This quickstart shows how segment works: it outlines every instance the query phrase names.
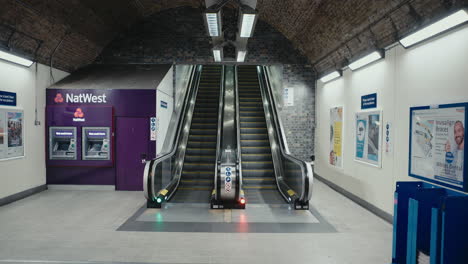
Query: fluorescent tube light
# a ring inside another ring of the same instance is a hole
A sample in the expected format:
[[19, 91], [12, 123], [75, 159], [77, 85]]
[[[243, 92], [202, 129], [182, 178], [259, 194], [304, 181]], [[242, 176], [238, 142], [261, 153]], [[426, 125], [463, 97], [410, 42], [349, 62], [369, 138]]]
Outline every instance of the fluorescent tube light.
[[406, 48], [423, 41], [427, 39], [450, 29], [456, 26], [468, 21], [468, 11], [463, 9], [424, 28], [400, 40], [400, 43]]
[[218, 13], [205, 13], [207, 23], [209, 34], [212, 37], [218, 37], [220, 34], [220, 23]]
[[4, 60], [24, 66], [29, 67], [34, 63], [34, 62], [30, 60], [14, 55], [13, 54], [2, 51], [0, 51], [0, 59]]
[[323, 82], [324, 83], [325, 83], [338, 78], [341, 77], [341, 73], [337, 71], [333, 71], [335, 72], [332, 72], [326, 75], [319, 79]]
[[219, 49], [213, 49], [213, 54], [215, 62], [221, 62], [221, 50]]
[[240, 37], [251, 37], [256, 17], [256, 14], [244, 14], [246, 13], [242, 14], [242, 20], [240, 33]]
[[375, 51], [365, 56], [360, 59], [356, 60], [356, 61], [349, 64], [349, 68], [354, 71], [360, 68], [378, 60], [382, 58], [383, 58], [383, 54], [377, 51]]
[[246, 55], [246, 51], [243, 51], [241, 50], [237, 52], [237, 62], [244, 62], [245, 60]]

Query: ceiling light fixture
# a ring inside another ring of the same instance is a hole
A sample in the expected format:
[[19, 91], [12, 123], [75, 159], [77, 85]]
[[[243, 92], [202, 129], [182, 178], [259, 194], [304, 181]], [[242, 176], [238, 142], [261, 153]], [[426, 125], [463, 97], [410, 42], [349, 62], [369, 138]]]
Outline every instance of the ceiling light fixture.
[[242, 37], [247, 38], [252, 36], [253, 30], [257, 15], [255, 14], [242, 14], [241, 23], [240, 37]]
[[245, 50], [238, 50], [237, 53], [237, 62], [244, 62], [245, 60], [246, 55], [247, 51]]
[[419, 30], [400, 40], [401, 45], [406, 48], [410, 47], [432, 37], [445, 32], [451, 29], [468, 21], [468, 12], [465, 8], [452, 14], [447, 17], [440, 20]]
[[30, 67], [34, 62], [32, 61], [7, 52], [1, 51], [0, 52], [0, 59], [11, 62], [17, 64], [27, 67]]
[[213, 48], [213, 55], [215, 62], [221, 62], [222, 60], [222, 49], [220, 48]]
[[354, 71], [365, 66], [383, 58], [383, 52], [375, 51], [371, 53], [349, 64], [349, 68]]
[[340, 71], [334, 71], [332, 72], [327, 74], [320, 78], [321, 82], [326, 83], [336, 79], [342, 76], [342, 72]]
[[205, 19], [208, 30], [209, 35], [212, 37], [218, 37], [220, 36], [221, 28], [221, 13], [220, 11], [216, 12], [212, 11], [209, 11], [205, 13]]

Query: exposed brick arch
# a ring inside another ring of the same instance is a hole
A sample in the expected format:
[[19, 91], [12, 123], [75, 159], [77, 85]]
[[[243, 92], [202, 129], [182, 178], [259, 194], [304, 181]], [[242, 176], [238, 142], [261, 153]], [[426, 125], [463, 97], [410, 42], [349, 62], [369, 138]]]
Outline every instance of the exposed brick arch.
[[[468, 5], [468, 0], [349, 0], [345, 1], [317, 0], [258, 0], [257, 5], [261, 19], [269, 24], [291, 41], [292, 45], [308, 58], [319, 73], [341, 65], [347, 60], [368, 49], [375, 47], [381, 48], [396, 41], [398, 37], [407, 33], [439, 16], [445, 15], [457, 8]], [[0, 48], [11, 50], [37, 60], [42, 63], [49, 64], [53, 53], [53, 66], [70, 72], [93, 62], [107, 45], [138, 22], [165, 10], [185, 6], [200, 9], [200, 16], [205, 0], [27, 0], [0, 0]]]

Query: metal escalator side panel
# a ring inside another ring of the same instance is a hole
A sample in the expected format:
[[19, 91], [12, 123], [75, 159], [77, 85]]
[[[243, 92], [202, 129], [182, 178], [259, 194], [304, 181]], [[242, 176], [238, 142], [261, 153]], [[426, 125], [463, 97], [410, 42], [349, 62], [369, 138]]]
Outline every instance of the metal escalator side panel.
[[236, 100], [235, 96], [234, 75], [234, 66], [226, 66], [224, 88], [224, 107], [222, 121], [223, 119], [220, 151], [220, 156], [218, 162], [220, 174], [218, 178], [220, 185], [218, 189], [219, 195], [217, 200], [223, 203], [232, 205], [236, 203], [238, 195], [238, 189], [237, 172], [236, 168], [237, 162], [237, 144], [235, 120], [235, 104]]
[[271, 133], [275, 135], [279, 157], [281, 158], [282, 168], [282, 176], [278, 178], [283, 188], [290, 197], [294, 195], [298, 198], [296, 202], [296, 209], [308, 209], [308, 202], [310, 199], [312, 194], [313, 174], [313, 169], [311, 165], [290, 155], [287, 149], [287, 144], [286, 139], [280, 118], [279, 116], [271, 86], [270, 86], [268, 73], [265, 66], [262, 67], [258, 67], [258, 73], [261, 80], [262, 87], [262, 91], [266, 97], [265, 109], [269, 110], [269, 116], [271, 120], [272, 128]]
[[[178, 113], [173, 113], [173, 117], [176, 116], [176, 120], [173, 135], [171, 135], [172, 147], [170, 151], [161, 155], [150, 161], [146, 162], [143, 178], [143, 185], [144, 195], [147, 200], [154, 200], [156, 193], [156, 186], [155, 188], [156, 179], [160, 179], [156, 176], [163, 176], [161, 175], [156, 175], [155, 170], [156, 167], [170, 159], [175, 152], [177, 148], [176, 147], [178, 144], [182, 123], [184, 119], [184, 114], [187, 110], [186, 105], [190, 98], [196, 85], [197, 80], [199, 72], [202, 68], [199, 66], [192, 66], [190, 72], [189, 82], [187, 84], [187, 88], [184, 95], [183, 106], [182, 110]], [[157, 185], [159, 186], [162, 182], [161, 180]], [[168, 135], [170, 134], [168, 131]]]
[[[157, 198], [164, 200], [169, 200], [176, 190], [180, 180], [181, 165], [185, 152], [185, 147], [187, 140], [187, 129], [186, 129], [191, 122], [194, 106], [193, 102], [198, 93], [198, 88], [200, 80], [200, 75], [202, 70], [202, 66], [198, 65], [195, 70], [194, 77], [190, 84], [190, 89], [187, 89], [187, 95], [184, 101], [183, 110], [179, 113], [181, 114], [177, 129], [177, 134], [174, 138], [174, 144], [170, 152], [159, 157], [152, 161], [153, 165], [149, 171], [150, 173], [151, 188], [150, 189], [153, 193], [153, 197], [152, 201], [157, 200]], [[164, 178], [168, 178], [169, 183], [162, 185], [162, 181]], [[159, 183], [154, 179], [160, 179]], [[162, 190], [161, 186], [165, 186]]]
[[224, 102], [225, 86], [224, 88], [225, 76], [225, 66], [223, 65], [222, 67], [220, 87], [220, 93], [219, 102], [218, 117], [217, 136], [216, 157], [215, 166], [214, 171], [215, 169], [214, 184], [213, 188], [214, 192], [214, 197], [211, 199], [217, 200], [219, 199], [219, 195], [220, 191], [219, 188], [220, 184], [218, 172], [219, 170], [218, 166], [220, 161], [221, 149], [221, 139], [223, 128], [223, 120]]
[[267, 94], [264, 88], [262, 73], [259, 66], [256, 68], [262, 101], [263, 109], [267, 128], [267, 132], [270, 144], [275, 177], [278, 190], [283, 198], [288, 202], [293, 202], [290, 197], [292, 196], [290, 192], [288, 193], [289, 188], [284, 186], [284, 179], [283, 181], [284, 170], [280, 152], [278, 140], [274, 131], [273, 122], [271, 118], [270, 107], [271, 103], [268, 99]]
[[236, 151], [237, 155], [236, 169], [237, 173], [237, 182], [238, 182], [236, 195], [238, 200], [244, 199], [244, 209], [245, 207], [245, 200], [243, 188], [242, 160], [241, 143], [240, 117], [240, 108], [239, 95], [238, 72], [238, 66], [234, 66], [234, 74], [233, 78], [234, 84], [234, 92], [235, 104], [234, 108], [235, 114], [236, 139], [237, 139], [236, 145], [237, 145]]

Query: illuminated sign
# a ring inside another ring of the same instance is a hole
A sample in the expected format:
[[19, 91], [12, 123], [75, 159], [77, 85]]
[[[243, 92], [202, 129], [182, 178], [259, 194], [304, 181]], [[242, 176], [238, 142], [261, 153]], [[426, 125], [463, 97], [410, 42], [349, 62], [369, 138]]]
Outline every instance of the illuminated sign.
[[[96, 104], [103, 103], [107, 103], [107, 98], [106, 94], [98, 95], [94, 95], [90, 93], [84, 93], [78, 94], [68, 93], [66, 94], [65, 95], [65, 102], [68, 103], [98, 103]], [[62, 94], [61, 93], [57, 93], [55, 99], [54, 97], [54, 102], [57, 103], [62, 103], [64, 102], [64, 98]]]

